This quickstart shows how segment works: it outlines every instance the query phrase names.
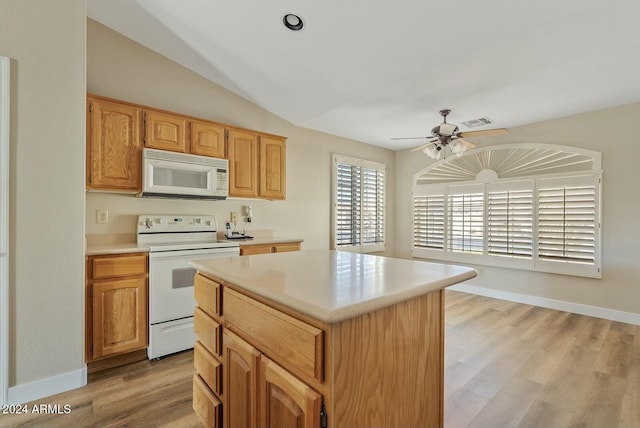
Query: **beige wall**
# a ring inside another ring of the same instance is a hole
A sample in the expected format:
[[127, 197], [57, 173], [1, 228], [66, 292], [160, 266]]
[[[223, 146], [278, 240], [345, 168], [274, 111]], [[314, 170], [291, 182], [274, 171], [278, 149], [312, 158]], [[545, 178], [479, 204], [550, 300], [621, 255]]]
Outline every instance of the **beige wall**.
[[83, 250], [84, 228], [84, 162], [85, 48], [86, 15], [84, 0], [0, 0], [0, 54], [11, 57], [10, 216], [10, 386], [83, 369], [83, 298], [84, 276]]
[[[188, 214], [215, 214], [220, 229], [232, 210], [239, 211], [243, 205], [252, 204], [254, 219], [250, 229], [257, 230], [273, 229], [275, 235], [304, 238], [303, 249], [316, 249], [329, 248], [331, 224], [331, 153], [339, 153], [381, 162], [387, 165], [388, 186], [387, 233], [387, 255], [393, 255], [394, 229], [393, 211], [394, 197], [395, 155], [392, 151], [297, 127], [181, 66], [90, 19], [87, 32], [87, 92], [182, 113], [288, 137], [287, 144], [287, 199], [283, 201], [248, 200], [232, 199], [224, 201], [172, 201], [99, 193], [88, 193], [86, 200], [86, 234], [115, 233], [135, 233], [136, 215], [145, 213]], [[95, 209], [108, 209], [110, 221], [107, 225], [95, 224]]]
[[[504, 143], [540, 143], [566, 145], [602, 152], [603, 177], [602, 252], [602, 280], [489, 267], [484, 268], [484, 275], [469, 282], [471, 284], [499, 290], [640, 314], [640, 261], [640, 220], [640, 129], [634, 125], [640, 115], [640, 103], [513, 128], [508, 135], [497, 138], [474, 139], [480, 145], [490, 145]], [[413, 175], [428, 165], [430, 161], [425, 155], [404, 151], [397, 153], [396, 168], [396, 208], [397, 256], [411, 258], [411, 191]]]

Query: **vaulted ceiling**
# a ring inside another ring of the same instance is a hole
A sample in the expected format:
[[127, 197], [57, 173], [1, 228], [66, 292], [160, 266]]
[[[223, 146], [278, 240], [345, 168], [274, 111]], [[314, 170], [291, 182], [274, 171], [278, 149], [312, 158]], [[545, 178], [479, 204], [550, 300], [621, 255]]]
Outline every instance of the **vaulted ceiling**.
[[[471, 130], [498, 127], [512, 127], [543, 120], [640, 101], [640, 24], [640, 2], [633, 0], [449, 0], [445, 1], [421, 0], [322, 0], [88, 0], [88, 16], [299, 126], [394, 149], [402, 149], [422, 144], [419, 140], [390, 140], [394, 137], [426, 136], [442, 119], [437, 112], [445, 107], [453, 110], [448, 120], [465, 129], [461, 122], [488, 116], [495, 123]], [[285, 28], [282, 19], [287, 12], [297, 14], [304, 20], [304, 28], [296, 33]]]

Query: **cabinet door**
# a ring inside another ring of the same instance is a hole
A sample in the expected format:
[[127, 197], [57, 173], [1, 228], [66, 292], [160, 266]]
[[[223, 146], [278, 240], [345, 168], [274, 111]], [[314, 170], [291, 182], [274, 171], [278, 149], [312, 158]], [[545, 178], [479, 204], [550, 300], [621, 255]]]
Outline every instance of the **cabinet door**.
[[286, 175], [286, 144], [284, 140], [265, 136], [260, 136], [260, 187], [259, 196], [271, 199], [285, 199]]
[[187, 120], [183, 117], [151, 110], [145, 110], [145, 147], [150, 148], [187, 153], [186, 138]]
[[87, 145], [87, 188], [132, 191], [141, 191], [141, 109], [132, 106], [92, 98], [88, 98]]
[[223, 414], [225, 427], [257, 427], [257, 400], [256, 396], [258, 368], [260, 357], [260, 352], [236, 335], [225, 329], [223, 335], [224, 348], [223, 359], [223, 404], [224, 410]]
[[229, 196], [242, 197], [257, 197], [258, 193], [258, 147], [257, 136], [251, 133], [234, 130], [230, 130], [228, 141], [229, 179]]
[[320, 427], [320, 417], [322, 402], [322, 396], [314, 390], [262, 354], [260, 361], [259, 390], [260, 403], [259, 426], [264, 427], [280, 428], [297, 427]]
[[96, 281], [93, 285], [93, 360], [120, 353], [143, 349], [147, 346], [147, 280], [144, 276], [110, 281]]
[[190, 153], [198, 155], [220, 158], [225, 158], [225, 127], [205, 122], [191, 121], [190, 124], [191, 136], [190, 143]]

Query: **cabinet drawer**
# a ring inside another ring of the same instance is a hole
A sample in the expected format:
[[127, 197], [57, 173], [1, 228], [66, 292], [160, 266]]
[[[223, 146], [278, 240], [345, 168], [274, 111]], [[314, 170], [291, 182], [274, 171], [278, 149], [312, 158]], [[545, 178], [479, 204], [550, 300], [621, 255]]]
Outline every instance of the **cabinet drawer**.
[[194, 348], [194, 365], [196, 372], [206, 383], [213, 392], [219, 396], [222, 392], [222, 363], [208, 351], [205, 346], [198, 342], [196, 342]]
[[199, 307], [212, 317], [217, 317], [221, 315], [221, 289], [220, 284], [199, 274], [196, 274], [194, 282], [194, 295]]
[[282, 243], [274, 246], [274, 252], [278, 253], [283, 252], [287, 252], [300, 251], [300, 243]]
[[196, 374], [193, 380], [193, 409], [206, 427], [217, 428], [221, 426], [221, 403], [208, 388], [204, 381]]
[[221, 356], [221, 325], [216, 321], [204, 312], [201, 308], [197, 307], [194, 313], [194, 330], [199, 341], [213, 354], [217, 356]]
[[240, 248], [240, 255], [248, 255], [267, 254], [271, 253], [274, 247], [270, 244], [260, 244], [256, 245], [242, 246]]
[[147, 258], [146, 254], [124, 255], [100, 257], [92, 257], [92, 275], [93, 279], [98, 279], [121, 276], [138, 275], [144, 275], [147, 271]]
[[223, 292], [225, 308], [225, 325], [251, 339], [252, 344], [269, 356], [277, 361], [284, 361], [300, 370], [304, 373], [321, 381], [323, 380], [323, 346], [324, 334], [322, 330], [259, 302], [233, 290], [225, 288]]

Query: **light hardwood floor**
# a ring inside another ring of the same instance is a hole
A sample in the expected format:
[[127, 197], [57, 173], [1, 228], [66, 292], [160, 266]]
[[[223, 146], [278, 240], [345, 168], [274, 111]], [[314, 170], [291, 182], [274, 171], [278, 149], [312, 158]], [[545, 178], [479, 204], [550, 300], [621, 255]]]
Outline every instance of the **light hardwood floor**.
[[[445, 428], [470, 427], [591, 427], [595, 428], [640, 427], [640, 326], [631, 325], [451, 291], [446, 291], [445, 376]], [[46, 415], [0, 416], [0, 427], [200, 427], [199, 422], [191, 410], [192, 352], [188, 351], [153, 362], [146, 361], [90, 375], [87, 387], [37, 401], [36, 404], [71, 404], [71, 413], [66, 415]]]

